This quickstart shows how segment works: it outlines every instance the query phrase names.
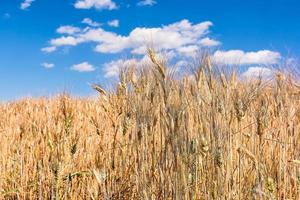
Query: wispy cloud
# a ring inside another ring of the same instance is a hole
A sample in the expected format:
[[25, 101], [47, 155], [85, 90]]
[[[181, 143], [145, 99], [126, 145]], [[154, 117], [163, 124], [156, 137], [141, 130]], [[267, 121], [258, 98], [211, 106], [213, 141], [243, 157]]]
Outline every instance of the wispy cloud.
[[28, 9], [35, 0], [23, 0], [25, 1], [21, 3], [20, 8], [20, 9], [24, 10]]
[[4, 19], [7, 19], [11, 18], [11, 15], [8, 13], [4, 13], [3, 16]]
[[40, 50], [44, 52], [46, 53], [50, 53], [56, 51], [57, 47], [55, 46], [51, 46], [49, 47], [45, 47]]
[[81, 31], [81, 29], [77, 27], [66, 25], [68, 26], [61, 26], [57, 29], [57, 33], [63, 34], [67, 34], [71, 35], [73, 34]]
[[136, 4], [139, 6], [152, 6], [157, 3], [155, 0], [143, 0], [141, 1], [140, 1]]
[[95, 22], [89, 18], [84, 18], [82, 21], [83, 24], [86, 24], [93, 27], [97, 27], [101, 25], [100, 23]]
[[71, 67], [71, 70], [79, 72], [90, 72], [95, 71], [95, 67], [87, 62], [82, 62], [82, 63], [74, 65]]
[[116, 20], [112, 20], [108, 22], [108, 25], [112, 27], [119, 27], [119, 20], [115, 19]]
[[49, 63], [45, 62], [40, 65], [43, 66], [45, 68], [49, 69], [54, 67], [56, 66], [52, 63]]
[[105, 10], [103, 9], [111, 10], [116, 9], [118, 8], [116, 4], [116, 3], [111, 0], [77, 0], [74, 6], [78, 9], [86, 9], [95, 8], [99, 10]]

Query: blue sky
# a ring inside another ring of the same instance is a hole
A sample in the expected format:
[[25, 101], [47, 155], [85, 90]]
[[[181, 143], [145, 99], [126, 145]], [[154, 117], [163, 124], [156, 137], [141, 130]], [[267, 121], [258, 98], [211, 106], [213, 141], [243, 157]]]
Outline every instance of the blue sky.
[[214, 55], [217, 61], [229, 64], [235, 64], [239, 63], [253, 66], [277, 64], [283, 58], [287, 56], [299, 57], [300, 49], [300, 2], [296, 0], [212, 0], [208, 1], [196, 0], [89, 0], [0, 0], [0, 100], [8, 100], [30, 95], [37, 96], [53, 94], [66, 90], [75, 95], [83, 96], [92, 94], [89, 83], [98, 82], [105, 85], [109, 85], [121, 62], [142, 62], [145, 44], [151, 40], [159, 50], [164, 50], [171, 58], [175, 57], [184, 60], [195, 51], [203, 47], [211, 48], [215, 51]]

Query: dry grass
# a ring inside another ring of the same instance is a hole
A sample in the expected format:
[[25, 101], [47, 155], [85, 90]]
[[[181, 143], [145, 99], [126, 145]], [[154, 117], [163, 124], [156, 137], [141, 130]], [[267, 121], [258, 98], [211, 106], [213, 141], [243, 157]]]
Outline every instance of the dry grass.
[[299, 90], [291, 78], [279, 73], [276, 79], [268, 84], [259, 80], [246, 83], [239, 81], [235, 73], [225, 75], [216, 71], [207, 58], [202, 59], [199, 67], [195, 68], [193, 77], [175, 78], [167, 72], [165, 64], [157, 60], [154, 51], [149, 51], [153, 65], [142, 70], [128, 69], [121, 72], [119, 85], [114, 93], [107, 93], [98, 85], [93, 86], [99, 93], [99, 100], [75, 99], [65, 95], [50, 99], [27, 99], [0, 105], [1, 118], [0, 123], [0, 197], [4, 199], [300, 199], [300, 123]]

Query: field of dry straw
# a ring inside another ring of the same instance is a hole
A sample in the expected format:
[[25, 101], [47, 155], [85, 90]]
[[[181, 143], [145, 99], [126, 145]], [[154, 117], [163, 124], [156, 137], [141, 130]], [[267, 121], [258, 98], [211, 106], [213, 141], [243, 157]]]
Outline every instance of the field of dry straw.
[[120, 82], [114, 92], [107, 92], [97, 85], [92, 86], [99, 92], [99, 99], [73, 98], [67, 95], [50, 98], [26, 99], [0, 104], [0, 199], [179, 199], [300, 199], [300, 89], [290, 75], [278, 72], [272, 81], [258, 79], [246, 82], [240, 80], [234, 71], [223, 73], [211, 64], [209, 57], [204, 56], [192, 70], [194, 76], [175, 77], [173, 73], [167, 70], [166, 64], [158, 59], [154, 52], [150, 50], [149, 54], [152, 64], [141, 69], [129, 67], [120, 73]]

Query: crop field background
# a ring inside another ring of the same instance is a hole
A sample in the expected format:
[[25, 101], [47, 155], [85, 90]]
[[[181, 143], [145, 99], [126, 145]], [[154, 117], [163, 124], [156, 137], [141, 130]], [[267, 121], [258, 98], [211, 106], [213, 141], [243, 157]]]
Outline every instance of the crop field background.
[[249, 81], [242, 81], [235, 72], [223, 72], [212, 64], [208, 56], [204, 56], [199, 63], [192, 68], [190, 75], [178, 78], [169, 70], [164, 62], [158, 59], [153, 51], [149, 50], [149, 56], [152, 63], [139, 70], [133, 66], [125, 69], [120, 73], [120, 81], [114, 91], [109, 92], [97, 85], [92, 85], [99, 94], [99, 98], [74, 98], [66, 94], [50, 98], [26, 99], [0, 104], [0, 199], [300, 199], [300, 109], [299, 105], [300, 89], [292, 76], [286, 73], [276, 72], [271, 80], [256, 79]]

